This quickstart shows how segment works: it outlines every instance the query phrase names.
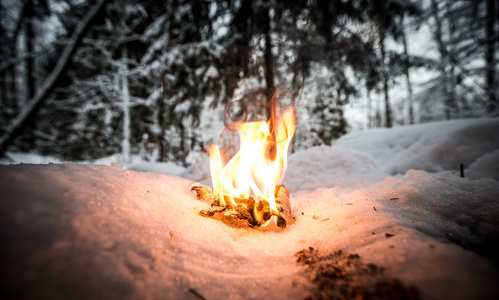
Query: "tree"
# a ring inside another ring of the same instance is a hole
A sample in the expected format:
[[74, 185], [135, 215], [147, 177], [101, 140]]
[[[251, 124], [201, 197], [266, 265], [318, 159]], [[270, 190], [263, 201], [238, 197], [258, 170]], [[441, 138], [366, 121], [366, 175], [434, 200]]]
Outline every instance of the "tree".
[[76, 45], [80, 39], [90, 22], [100, 10], [105, 1], [106, 0], [100, 0], [94, 5], [77, 26], [70, 39], [55, 67], [43, 83], [34, 97], [30, 99], [26, 106], [10, 123], [6, 129], [4, 134], [0, 139], [0, 153], [1, 155], [23, 129], [26, 124], [31, 121], [32, 116], [36, 113], [54, 87], [55, 84], [59, 77], [63, 72], [74, 52]]
[[[385, 44], [386, 38], [390, 35], [396, 40], [402, 37], [403, 42], [405, 38], [403, 30], [404, 26], [403, 22], [405, 13], [412, 15], [419, 13], [419, 9], [417, 5], [409, 0], [405, 1], [399, 1], [371, 0], [369, 3], [368, 16], [377, 25], [378, 40], [381, 58], [381, 65], [382, 67], [381, 76], [383, 88], [385, 111], [385, 127], [392, 127], [393, 123], [392, 109], [390, 104], [389, 89], [389, 83], [390, 71], [388, 67], [389, 63]], [[405, 69], [408, 79], [408, 61], [405, 59]], [[405, 47], [405, 54], [407, 57], [407, 47]], [[399, 22], [397, 22], [397, 15], [399, 18]]]
[[15, 54], [14, 46], [15, 44], [11, 35], [8, 34], [13, 31], [8, 25], [13, 23], [13, 14], [12, 9], [5, 5], [4, 5], [3, 1], [0, 1], [0, 57], [2, 57], [2, 62], [0, 65], [0, 129], [4, 129], [7, 125], [7, 121], [13, 116], [16, 111], [17, 105], [16, 101], [14, 101], [15, 95], [15, 75], [14, 68], [12, 67], [14, 60], [14, 52]]
[[[311, 121], [312, 125], [311, 130], [314, 136], [313, 144], [316, 145], [323, 145], [321, 144], [331, 145], [334, 140], [347, 133], [348, 126], [345, 120], [343, 109], [344, 102], [348, 102], [348, 92], [342, 91], [349, 82], [345, 82], [346, 77], [341, 80], [333, 80], [331, 74], [328, 70], [322, 70], [325, 76], [315, 77], [317, 93], [313, 103], [310, 103]], [[343, 84], [336, 84], [339, 82], [343, 82]]]
[[205, 101], [209, 101], [211, 108], [227, 100], [229, 91], [226, 84], [228, 80], [225, 60], [227, 56], [224, 48], [213, 30], [212, 24], [219, 13], [215, 12], [214, 16], [209, 15], [210, 3], [206, 1], [180, 1], [174, 0], [166, 3], [168, 9], [149, 26], [142, 39], [150, 41], [150, 45], [141, 61], [145, 68], [144, 72], [148, 77], [161, 79], [156, 82], [151, 82], [150, 88], [152, 89], [151, 99], [156, 109], [154, 120], [155, 126], [148, 132], [147, 143], [154, 143], [158, 145], [159, 153], [158, 159], [162, 161], [173, 160], [187, 164], [186, 160], [189, 153], [198, 146], [200, 117]]
[[498, 39], [499, 33], [496, 27], [497, 27], [499, 23], [497, 13], [499, 11], [497, 7], [499, 4], [494, 0], [487, 0], [486, 5], [486, 12], [487, 10], [485, 25], [486, 29], [484, 43], [485, 41], [485, 62], [486, 74], [485, 89], [487, 93], [489, 103], [488, 108], [488, 112], [494, 115], [499, 115], [499, 100], [497, 94], [497, 76], [496, 68], [497, 62], [495, 56], [496, 56]]
[[[497, 25], [496, 10], [494, 1], [489, 2], [485, 0], [473, 1], [447, 2], [443, 4], [432, 0], [431, 5], [432, 29], [433, 37], [438, 47], [440, 58], [437, 66], [440, 73], [438, 83], [441, 88], [444, 100], [445, 115], [447, 119], [482, 115], [486, 113], [494, 114], [497, 100], [496, 73], [497, 64], [495, 57], [497, 50], [497, 34], [495, 30]], [[471, 109], [472, 105], [476, 109]]]
[[[120, 153], [123, 161], [130, 161], [132, 156], [139, 155], [145, 160], [175, 161], [187, 166], [194, 152], [214, 136], [205, 128], [208, 121], [217, 119], [220, 124], [225, 117], [213, 115], [233, 99], [237, 101], [227, 109], [243, 120], [268, 119], [271, 109], [269, 102], [276, 89], [289, 96], [289, 103], [297, 106], [302, 111], [298, 115], [297, 147], [306, 147], [314, 144], [329, 144], [347, 131], [348, 125], [343, 114], [346, 104], [357, 105], [356, 99], [367, 92], [368, 98], [376, 92], [383, 96], [383, 108], [370, 103], [369, 118], [381, 125], [383, 111], [384, 127], [406, 122], [393, 117], [390, 91], [401, 77], [406, 80], [408, 123], [414, 122], [417, 97], [413, 92], [410, 73], [415, 66], [430, 65], [409, 52], [410, 21], [419, 11], [415, 1], [345, 0], [288, 1], [228, 0], [172, 0], [162, 1], [107, 0], [76, 41], [67, 62], [44, 95], [44, 104], [34, 109], [38, 118], [25, 117], [31, 121], [19, 126], [16, 145], [46, 153], [58, 153], [66, 159], [88, 160]], [[460, 111], [464, 111], [471, 94], [479, 95], [469, 82], [459, 81], [464, 76], [483, 79], [482, 89], [490, 91], [496, 83], [495, 52], [497, 47], [495, 26], [485, 27], [487, 17], [486, 4], [493, 8], [487, 0], [482, 0], [477, 4], [438, 4], [431, 20], [441, 22], [440, 33], [433, 27], [435, 38], [440, 35], [442, 44], [439, 82], [454, 97], [447, 97], [449, 108], [454, 100]], [[58, 55], [64, 48], [60, 41], [71, 36], [93, 4], [82, 1], [59, 0], [63, 9], [53, 10], [59, 22], [56, 42], [48, 44], [46, 58], [37, 60], [38, 67], [30, 74], [36, 79], [58, 61]], [[0, 51], [10, 58], [0, 65], [2, 86], [8, 85], [8, 74], [17, 62], [28, 65], [28, 52], [16, 58], [12, 47], [1, 44]], [[9, 117], [20, 103], [11, 88], [1, 91], [1, 102], [10, 104], [0, 113]], [[19, 22], [0, 36], [10, 44], [16, 27], [24, 35], [26, 26]], [[469, 53], [491, 68], [473, 69], [465, 53]], [[466, 33], [481, 27], [480, 33], [463, 38], [463, 33], [455, 28], [467, 27]], [[387, 46], [390, 42], [400, 43], [402, 50]], [[41, 3], [45, 0], [27, 0], [21, 3]], [[479, 26], [469, 21], [472, 16], [481, 22]], [[460, 114], [448, 108], [449, 117]], [[450, 11], [458, 17], [449, 20]], [[488, 100], [495, 96], [488, 92]], [[39, 91], [41, 86], [34, 80]]]

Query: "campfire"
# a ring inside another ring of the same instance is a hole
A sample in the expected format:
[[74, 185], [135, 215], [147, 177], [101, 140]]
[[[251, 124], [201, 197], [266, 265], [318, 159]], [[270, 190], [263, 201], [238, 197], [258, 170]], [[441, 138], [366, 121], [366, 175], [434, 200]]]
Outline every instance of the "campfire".
[[260, 121], [244, 122], [231, 125], [233, 130], [237, 132], [239, 139], [239, 148], [237, 153], [230, 155], [226, 148], [220, 149], [218, 145], [210, 145], [208, 149], [210, 160], [210, 170], [213, 188], [202, 186], [196, 186], [191, 189], [197, 192], [198, 199], [210, 200], [212, 204], [211, 209], [200, 211], [200, 215], [219, 219], [229, 225], [237, 227], [274, 227], [285, 228], [291, 218], [290, 193], [281, 183], [287, 167], [287, 153], [295, 128], [295, 112], [293, 107], [283, 110], [279, 112], [275, 94], [270, 103], [271, 107], [271, 117], [266, 121]]

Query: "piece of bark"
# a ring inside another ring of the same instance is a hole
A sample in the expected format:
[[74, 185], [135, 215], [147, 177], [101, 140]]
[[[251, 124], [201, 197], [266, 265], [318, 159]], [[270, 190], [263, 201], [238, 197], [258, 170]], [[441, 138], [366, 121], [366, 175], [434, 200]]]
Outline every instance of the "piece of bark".
[[277, 226], [281, 228], [285, 228], [291, 217], [290, 194], [286, 187], [282, 185], [277, 185], [275, 191], [275, 198], [276, 204], [279, 214], [277, 217], [277, 223], [276, 221]]

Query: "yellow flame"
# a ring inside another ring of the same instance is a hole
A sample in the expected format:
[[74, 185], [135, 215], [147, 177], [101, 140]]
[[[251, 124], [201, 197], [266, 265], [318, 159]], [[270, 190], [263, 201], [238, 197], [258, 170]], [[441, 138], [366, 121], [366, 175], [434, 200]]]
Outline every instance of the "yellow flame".
[[[275, 110], [269, 121], [248, 122], [236, 125], [240, 140], [239, 150], [224, 166], [219, 147], [211, 144], [208, 148], [210, 159], [210, 169], [213, 186], [213, 192], [219, 200], [221, 206], [237, 206], [233, 198], [248, 198], [252, 196], [259, 200], [264, 200], [268, 201], [271, 214], [278, 214], [274, 196], [275, 188], [283, 179], [287, 166], [287, 152], [295, 130], [295, 113], [293, 107], [282, 112], [281, 117], [275, 116]], [[273, 125], [273, 131], [271, 127], [271, 121]]]

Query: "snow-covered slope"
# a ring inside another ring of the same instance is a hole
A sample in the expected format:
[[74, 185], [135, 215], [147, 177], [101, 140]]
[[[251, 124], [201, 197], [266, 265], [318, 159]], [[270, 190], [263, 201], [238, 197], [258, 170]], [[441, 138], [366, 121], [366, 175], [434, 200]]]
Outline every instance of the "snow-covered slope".
[[370, 154], [382, 170], [390, 174], [402, 174], [411, 169], [433, 172], [448, 170], [459, 171], [460, 164], [464, 165], [470, 178], [491, 177], [499, 181], [499, 118], [485, 118], [483, 119], [468, 119], [436, 122], [391, 128], [380, 128], [351, 133], [344, 136], [337, 141], [334, 146], [335, 149], [352, 149]]
[[[373, 264], [384, 269], [383, 278], [397, 278], [406, 286], [415, 286], [421, 299], [495, 299], [499, 294], [499, 229], [499, 182], [484, 175], [487, 168], [494, 174], [497, 167], [489, 165], [498, 152], [484, 141], [497, 141], [497, 135], [491, 128], [497, 125], [497, 119], [460, 121], [455, 127], [443, 122], [348, 135], [332, 147], [318, 147], [292, 154], [284, 183], [292, 192], [293, 223], [281, 232], [264, 232], [256, 230], [231, 228], [216, 220], [199, 216], [198, 211], [209, 207], [209, 203], [198, 200], [189, 192], [191, 181], [178, 177], [154, 173], [125, 170], [118, 164], [110, 166], [66, 164], [0, 166], [0, 276], [2, 280], [0, 298], [63, 299], [71, 298], [134, 299], [255, 299], [265, 298], [287, 299], [320, 298], [321, 292], [331, 296], [332, 289], [324, 290], [310, 274], [312, 267], [297, 262], [296, 253], [311, 246], [330, 261], [338, 250], [358, 255], [365, 265]], [[474, 167], [481, 179], [460, 178], [457, 169], [444, 167], [453, 160], [469, 165], [465, 173], [471, 173]], [[373, 288], [355, 277], [320, 272], [329, 280], [345, 280], [366, 290]], [[432, 160], [436, 173], [417, 170], [402, 171], [411, 165], [412, 158], [416, 161]], [[469, 145], [463, 142], [464, 131], [472, 141], [479, 131], [483, 136]], [[448, 154], [442, 161], [428, 149], [437, 149]], [[327, 267], [344, 271], [351, 261]], [[455, 153], [455, 139], [468, 150]], [[448, 134], [437, 138], [429, 139], [428, 135], [437, 136], [438, 127]], [[420, 143], [420, 147], [410, 147], [410, 140]]]

